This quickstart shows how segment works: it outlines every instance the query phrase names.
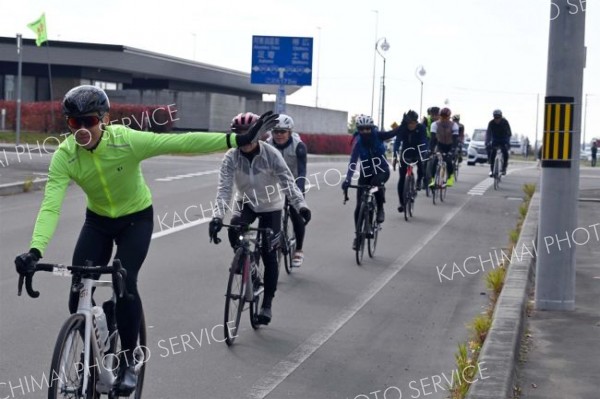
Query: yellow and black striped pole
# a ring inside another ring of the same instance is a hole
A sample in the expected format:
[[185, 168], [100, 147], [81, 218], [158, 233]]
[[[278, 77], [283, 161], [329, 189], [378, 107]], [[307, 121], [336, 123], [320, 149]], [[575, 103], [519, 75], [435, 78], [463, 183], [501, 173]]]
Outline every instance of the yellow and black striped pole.
[[566, 97], [550, 96], [545, 98], [544, 136], [543, 137], [542, 160], [542, 167], [561, 168], [570, 168], [572, 164], [573, 120], [574, 97]]

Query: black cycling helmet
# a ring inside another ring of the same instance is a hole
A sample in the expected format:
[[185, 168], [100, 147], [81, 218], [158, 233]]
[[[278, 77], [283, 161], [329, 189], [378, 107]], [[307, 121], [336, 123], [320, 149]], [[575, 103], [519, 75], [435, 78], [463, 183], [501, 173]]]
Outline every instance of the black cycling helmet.
[[406, 123], [414, 122], [418, 122], [418, 115], [415, 111], [411, 110], [410, 110], [404, 114], [403, 117], [403, 122]]
[[440, 116], [449, 117], [451, 116], [451, 110], [449, 108], [445, 107], [440, 112]]
[[439, 115], [440, 109], [441, 108], [437, 107], [434, 106], [429, 108], [429, 113], [431, 116], [435, 116]]
[[502, 111], [499, 109], [497, 109], [493, 111], [493, 115], [494, 117], [499, 116], [497, 117], [502, 117]]
[[80, 116], [94, 112], [101, 116], [109, 111], [110, 107], [110, 103], [107, 95], [102, 89], [95, 86], [87, 85], [81, 85], [69, 90], [65, 95], [62, 105], [63, 112], [65, 116]]

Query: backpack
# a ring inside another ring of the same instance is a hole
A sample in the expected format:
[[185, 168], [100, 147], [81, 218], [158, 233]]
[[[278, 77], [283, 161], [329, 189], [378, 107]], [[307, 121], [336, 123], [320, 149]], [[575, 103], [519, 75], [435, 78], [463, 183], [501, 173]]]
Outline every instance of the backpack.
[[453, 143], [452, 136], [452, 131], [454, 122], [450, 121], [437, 121], [437, 127], [436, 138], [439, 143], [445, 145], [449, 145]]

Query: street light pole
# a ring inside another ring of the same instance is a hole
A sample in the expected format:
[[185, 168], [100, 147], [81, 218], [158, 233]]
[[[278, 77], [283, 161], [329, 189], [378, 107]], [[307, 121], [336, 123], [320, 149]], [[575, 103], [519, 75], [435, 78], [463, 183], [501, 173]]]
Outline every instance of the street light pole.
[[376, 41], [375, 46], [376, 53], [382, 57], [383, 61], [383, 66], [382, 85], [381, 89], [382, 95], [380, 104], [381, 114], [381, 118], [380, 122], [381, 130], [384, 130], [384, 113], [385, 103], [384, 105], [385, 99], [385, 75], [386, 59], [384, 55], [379, 51], [381, 49], [384, 53], [389, 50], [390, 46], [385, 37], [382, 37]]
[[377, 42], [378, 32], [378, 10], [372, 10], [376, 15], [375, 36], [375, 48], [373, 64], [372, 83], [372, 93], [371, 112], [370, 116], [373, 116], [374, 102], [375, 81], [376, 67]]
[[424, 65], [419, 65], [415, 71], [415, 75], [420, 82], [421, 86], [420, 101], [420, 108], [419, 115], [422, 116], [422, 109], [423, 89], [423, 81], [421, 78], [425, 76], [426, 72], [423, 66]]

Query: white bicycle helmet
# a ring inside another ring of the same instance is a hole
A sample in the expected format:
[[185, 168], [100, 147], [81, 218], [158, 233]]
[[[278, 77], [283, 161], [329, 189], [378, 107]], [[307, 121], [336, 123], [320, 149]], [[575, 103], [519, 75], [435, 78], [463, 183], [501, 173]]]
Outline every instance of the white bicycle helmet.
[[375, 125], [372, 117], [371, 116], [363, 115], [359, 115], [356, 119], [356, 127], [371, 127]]
[[294, 127], [294, 123], [293, 119], [289, 116], [284, 114], [280, 114], [277, 120], [277, 124], [273, 129], [283, 129], [292, 131]]

